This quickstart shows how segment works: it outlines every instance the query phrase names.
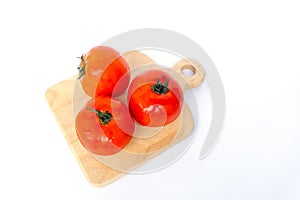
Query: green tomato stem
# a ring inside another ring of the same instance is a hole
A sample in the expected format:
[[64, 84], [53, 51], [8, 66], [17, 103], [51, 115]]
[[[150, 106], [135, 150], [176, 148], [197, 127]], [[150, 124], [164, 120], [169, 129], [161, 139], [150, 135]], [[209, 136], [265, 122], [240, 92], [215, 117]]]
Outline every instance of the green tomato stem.
[[157, 78], [157, 80], [155, 84], [151, 86], [152, 91], [156, 93], [157, 94], [165, 94], [169, 92], [168, 84], [169, 84], [170, 79], [162, 75], [162, 77], [166, 80], [164, 84], [161, 80], [160, 82], [160, 78]]
[[98, 117], [101, 124], [104, 125], [108, 124], [111, 120], [112, 118], [112, 114], [107, 111], [103, 112], [100, 111], [92, 108], [87, 107], [87, 109], [97, 114]]
[[82, 67], [78, 66], [80, 67], [77, 67], [77, 68], [79, 72], [78, 80], [79, 79], [81, 79], [85, 74], [85, 69], [86, 65], [85, 61], [83, 57], [83, 53], [80, 57], [76, 57], [80, 59], [81, 59], [82, 65]]

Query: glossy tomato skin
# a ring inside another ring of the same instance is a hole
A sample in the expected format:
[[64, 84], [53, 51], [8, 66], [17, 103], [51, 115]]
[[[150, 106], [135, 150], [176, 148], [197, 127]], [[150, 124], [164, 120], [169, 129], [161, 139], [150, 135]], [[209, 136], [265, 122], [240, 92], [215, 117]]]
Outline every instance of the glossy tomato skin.
[[[86, 103], [86, 104], [76, 116], [75, 125], [77, 135], [82, 145], [91, 153], [103, 156], [113, 155], [123, 149], [130, 141], [132, 137], [134, 130], [134, 122], [132, 118], [126, 105], [120, 101], [109, 97], [102, 97], [93, 98]], [[107, 124], [102, 124], [100, 119], [95, 110], [99, 111], [103, 113], [108, 112], [112, 116], [110, 120]]]
[[[92, 97], [104, 95], [109, 96], [118, 96], [122, 94], [126, 90], [128, 86], [130, 77], [129, 72], [129, 66], [125, 59], [121, 56], [119, 52], [110, 47], [104, 46], [96, 46], [88, 52], [81, 57], [81, 61], [79, 69], [81, 78], [81, 84], [83, 89], [86, 94]], [[123, 84], [118, 84], [118, 87], [115, 87], [120, 80]]]
[[[129, 87], [127, 99], [129, 108], [131, 114], [138, 123], [144, 126], [149, 126], [154, 127], [163, 126], [168, 124], [174, 121], [180, 114], [183, 101], [183, 93], [181, 88], [178, 82], [173, 79], [167, 72], [160, 70], [149, 70], [135, 77]], [[153, 91], [153, 85], [157, 84], [158, 78], [164, 85], [168, 80], [168, 92], [163, 94], [159, 94]]]

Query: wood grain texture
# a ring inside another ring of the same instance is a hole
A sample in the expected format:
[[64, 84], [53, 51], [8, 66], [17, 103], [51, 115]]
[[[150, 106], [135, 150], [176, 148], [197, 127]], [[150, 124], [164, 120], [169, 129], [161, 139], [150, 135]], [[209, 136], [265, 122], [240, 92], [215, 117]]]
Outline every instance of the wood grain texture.
[[[131, 170], [137, 167], [190, 135], [194, 127], [192, 115], [187, 105], [184, 102], [181, 115], [173, 122], [165, 127], [153, 128], [146, 128], [137, 124], [134, 136], [124, 150], [112, 156], [99, 156], [91, 154], [82, 146], [77, 137], [74, 125], [74, 116], [76, 116], [76, 109], [86, 102], [88, 98], [80, 89], [80, 85], [75, 75], [54, 85], [47, 90], [45, 95], [51, 109], [61, 129], [63, 134], [88, 181], [95, 186], [100, 187], [104, 186], [116, 180]], [[138, 69], [133, 72], [133, 77], [142, 71], [155, 68], [158, 68], [153, 60], [140, 52], [136, 51], [132, 51], [122, 54], [127, 61], [132, 69]], [[186, 89], [188, 84], [191, 79], [185, 77], [180, 74], [180, 66], [177, 62], [175, 70], [171, 69], [165, 69], [179, 80], [183, 88]], [[204, 71], [194, 63], [194, 65], [201, 74], [193, 77], [193, 85], [190, 87], [196, 87], [202, 83], [204, 76]], [[187, 66], [188, 59], [182, 63]], [[121, 96], [120, 99], [125, 98]]]

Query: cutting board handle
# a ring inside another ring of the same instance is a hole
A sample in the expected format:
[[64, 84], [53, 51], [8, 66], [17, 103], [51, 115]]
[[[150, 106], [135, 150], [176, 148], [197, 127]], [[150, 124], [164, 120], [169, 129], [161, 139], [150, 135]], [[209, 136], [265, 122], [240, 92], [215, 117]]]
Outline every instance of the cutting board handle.
[[[185, 90], [190, 89], [188, 88], [193, 88], [197, 87], [201, 85], [205, 77], [205, 72], [203, 67], [199, 62], [195, 60], [190, 58], [186, 58], [181, 60], [176, 63], [175, 64], [172, 68], [180, 74], [186, 81], [185, 80], [185, 84], [182, 85], [182, 89]], [[185, 71], [189, 71], [189, 77]]]

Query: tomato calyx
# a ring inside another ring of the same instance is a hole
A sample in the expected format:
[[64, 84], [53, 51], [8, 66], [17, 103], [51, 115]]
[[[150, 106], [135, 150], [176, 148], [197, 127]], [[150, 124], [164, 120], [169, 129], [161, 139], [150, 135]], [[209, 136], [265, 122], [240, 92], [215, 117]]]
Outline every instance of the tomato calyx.
[[155, 84], [151, 86], [152, 91], [156, 93], [157, 94], [165, 94], [169, 92], [168, 84], [169, 84], [170, 79], [162, 75], [162, 77], [166, 80], [165, 83], [161, 81], [160, 82], [160, 78], [157, 78], [157, 80]]
[[104, 125], [108, 124], [111, 120], [112, 118], [112, 114], [107, 111], [103, 112], [100, 111], [89, 107], [87, 107], [87, 109], [97, 114], [97, 118], [98, 117], [101, 124]]
[[86, 64], [84, 58], [83, 57], [83, 53], [80, 57], [76, 57], [82, 60], [81, 61], [82, 66], [78, 66], [77, 68], [79, 72], [78, 80], [79, 79], [81, 79], [85, 74], [85, 70]]

